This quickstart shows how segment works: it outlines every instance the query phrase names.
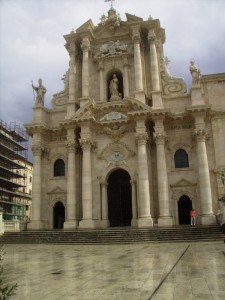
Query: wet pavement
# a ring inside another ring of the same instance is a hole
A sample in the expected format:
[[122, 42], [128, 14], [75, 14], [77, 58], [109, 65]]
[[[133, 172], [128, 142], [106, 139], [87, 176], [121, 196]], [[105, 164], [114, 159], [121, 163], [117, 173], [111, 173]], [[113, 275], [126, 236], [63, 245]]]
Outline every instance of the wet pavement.
[[191, 299], [218, 300], [225, 300], [225, 256], [223, 252], [225, 248], [223, 241], [218, 242], [174, 243], [158, 243], [111, 245], [49, 245], [45, 244], [31, 245], [4, 245], [5, 253], [3, 261], [4, 271], [4, 284], [18, 283], [17, 294], [9, 300], [73, 300], [116, 300], [137, 300], [142, 299], [165, 300], [187, 300]]

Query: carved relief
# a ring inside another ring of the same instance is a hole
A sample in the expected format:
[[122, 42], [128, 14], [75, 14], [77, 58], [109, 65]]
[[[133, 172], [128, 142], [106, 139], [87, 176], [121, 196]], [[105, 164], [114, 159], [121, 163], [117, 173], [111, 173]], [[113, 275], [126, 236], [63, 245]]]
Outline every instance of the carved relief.
[[118, 39], [116, 42], [112, 41], [108, 42], [109, 43], [104, 44], [100, 47], [99, 52], [96, 56], [97, 57], [107, 57], [119, 55], [129, 52], [126, 50], [128, 49], [128, 45], [120, 42]]
[[109, 121], [123, 119], [127, 119], [127, 116], [126, 115], [121, 113], [122, 112], [119, 112], [113, 111], [103, 116], [100, 120], [101, 121]]

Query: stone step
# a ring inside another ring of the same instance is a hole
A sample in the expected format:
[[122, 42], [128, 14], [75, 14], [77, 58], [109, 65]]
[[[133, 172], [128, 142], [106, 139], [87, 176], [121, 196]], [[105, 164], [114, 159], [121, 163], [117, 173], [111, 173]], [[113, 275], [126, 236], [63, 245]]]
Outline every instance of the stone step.
[[220, 230], [220, 227], [216, 225], [208, 226], [202, 226], [198, 225], [193, 227], [189, 226], [178, 226], [158, 228], [141, 228], [135, 229], [127, 228], [118, 228], [87, 230], [56, 230], [34, 231], [27, 231], [12, 233], [4, 233], [0, 238], [0, 243], [6, 244], [21, 243], [25, 244], [30, 243], [41, 243], [64, 244], [106, 244], [152, 242], [177, 242], [218, 240], [222, 241], [224, 237]]

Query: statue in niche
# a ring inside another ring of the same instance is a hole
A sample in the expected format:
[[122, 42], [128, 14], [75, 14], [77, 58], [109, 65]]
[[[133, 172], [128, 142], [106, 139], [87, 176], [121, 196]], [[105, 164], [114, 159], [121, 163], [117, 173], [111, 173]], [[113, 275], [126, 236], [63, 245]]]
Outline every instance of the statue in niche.
[[195, 64], [195, 61], [193, 60], [191, 60], [190, 63], [191, 64], [189, 68], [190, 72], [192, 76], [192, 85], [198, 85], [199, 83], [199, 81], [201, 77], [200, 69], [197, 68]]
[[122, 100], [121, 96], [121, 92], [120, 94], [118, 90], [119, 81], [116, 74], [113, 74], [113, 77], [110, 82], [109, 87], [111, 97], [110, 97], [109, 101], [115, 101]]
[[38, 105], [44, 106], [44, 98], [45, 94], [47, 91], [47, 90], [42, 84], [42, 79], [39, 79], [38, 81], [39, 85], [36, 87], [35, 87], [32, 82], [32, 87], [33, 89], [36, 93], [36, 100], [35, 104]]

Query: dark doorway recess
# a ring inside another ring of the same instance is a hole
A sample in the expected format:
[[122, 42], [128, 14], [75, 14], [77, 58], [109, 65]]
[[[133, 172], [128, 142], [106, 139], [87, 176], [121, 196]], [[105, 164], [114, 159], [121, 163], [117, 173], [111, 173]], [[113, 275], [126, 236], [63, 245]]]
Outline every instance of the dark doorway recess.
[[130, 226], [132, 217], [132, 206], [130, 176], [126, 170], [118, 169], [111, 173], [108, 179], [108, 214], [110, 225], [110, 227], [123, 226]]
[[181, 196], [178, 202], [178, 210], [179, 220], [179, 224], [190, 224], [190, 212], [192, 208], [192, 202], [188, 196], [184, 195], [182, 196]]
[[53, 209], [54, 221], [54, 229], [61, 229], [63, 228], [63, 224], [65, 221], [65, 208], [62, 202], [58, 201], [55, 205]]

